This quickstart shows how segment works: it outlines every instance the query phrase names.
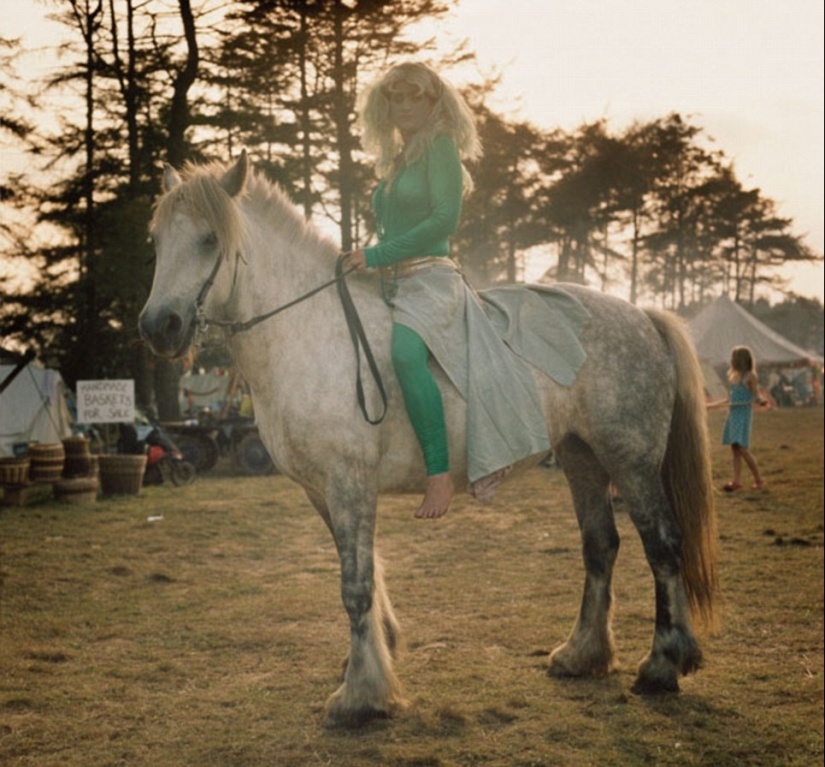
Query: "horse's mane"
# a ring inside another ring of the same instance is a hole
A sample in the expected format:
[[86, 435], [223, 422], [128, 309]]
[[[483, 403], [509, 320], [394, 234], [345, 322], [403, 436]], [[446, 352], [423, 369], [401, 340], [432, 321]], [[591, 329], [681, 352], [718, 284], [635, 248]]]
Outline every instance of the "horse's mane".
[[246, 191], [251, 202], [258, 208], [265, 218], [277, 220], [279, 231], [289, 243], [313, 251], [328, 252], [337, 256], [339, 249], [330, 238], [322, 235], [314, 224], [307, 219], [278, 183], [272, 182], [257, 171], [252, 170], [247, 180]]
[[[243, 220], [236, 205], [230, 204], [230, 197], [219, 181], [227, 171], [229, 166], [219, 162], [200, 164], [188, 162], [180, 172], [182, 182], [165, 193], [157, 202], [151, 227], [162, 229], [170, 225], [175, 212], [182, 209], [192, 216], [208, 222], [224, 253], [231, 254], [243, 254], [246, 236]], [[315, 226], [304, 217], [280, 186], [268, 180], [254, 169], [250, 169], [244, 186], [238, 197], [260, 217], [277, 221], [277, 230], [287, 244], [313, 252], [336, 254], [338, 249], [330, 239], [321, 235]]]

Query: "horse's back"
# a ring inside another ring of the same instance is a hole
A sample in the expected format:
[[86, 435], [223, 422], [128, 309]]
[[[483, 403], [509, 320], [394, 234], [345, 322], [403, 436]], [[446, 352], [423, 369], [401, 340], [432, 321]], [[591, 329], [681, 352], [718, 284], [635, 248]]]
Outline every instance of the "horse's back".
[[665, 448], [676, 383], [675, 363], [665, 340], [646, 312], [623, 300], [577, 285], [560, 285], [586, 308], [591, 317], [578, 337], [587, 355], [571, 387], [563, 387], [541, 375], [537, 377], [546, 408], [551, 443], [556, 444], [572, 434], [587, 443], [598, 452], [631, 453], [661, 457]]

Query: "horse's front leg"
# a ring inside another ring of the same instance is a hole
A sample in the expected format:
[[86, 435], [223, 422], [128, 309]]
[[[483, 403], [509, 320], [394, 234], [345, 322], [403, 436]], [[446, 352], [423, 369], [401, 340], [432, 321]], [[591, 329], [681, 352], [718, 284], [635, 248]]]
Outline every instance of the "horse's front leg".
[[329, 515], [328, 523], [332, 530], [340, 557], [342, 598], [350, 623], [350, 649], [342, 684], [328, 701], [326, 720], [328, 726], [358, 726], [374, 718], [390, 716], [403, 703], [398, 682], [393, 669], [392, 654], [397, 642], [397, 624], [384, 590], [380, 568], [374, 548], [374, 541], [377, 495], [375, 489], [359, 487], [351, 482], [340, 483], [327, 500]]

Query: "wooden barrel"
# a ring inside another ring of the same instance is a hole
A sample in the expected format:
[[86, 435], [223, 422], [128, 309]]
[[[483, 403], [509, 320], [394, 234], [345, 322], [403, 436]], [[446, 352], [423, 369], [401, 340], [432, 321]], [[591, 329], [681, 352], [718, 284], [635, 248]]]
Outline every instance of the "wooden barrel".
[[89, 477], [92, 473], [92, 465], [88, 438], [81, 436], [74, 436], [63, 440], [63, 444], [65, 453], [65, 461], [63, 469], [63, 478], [70, 479], [70, 478]]
[[0, 486], [7, 487], [13, 487], [28, 485], [29, 479], [30, 459], [27, 457], [20, 458], [8, 457], [4, 457], [0, 459]]
[[56, 499], [66, 503], [77, 504], [86, 504], [96, 502], [99, 485], [97, 478], [91, 477], [78, 477], [80, 478], [62, 479], [53, 484], [53, 492]]
[[136, 495], [140, 492], [146, 465], [146, 455], [115, 454], [113, 455], [100, 455], [98, 459], [101, 491], [105, 495]]
[[30, 443], [28, 454], [30, 461], [29, 477], [33, 483], [51, 483], [61, 479], [65, 460], [65, 452], [62, 443]]

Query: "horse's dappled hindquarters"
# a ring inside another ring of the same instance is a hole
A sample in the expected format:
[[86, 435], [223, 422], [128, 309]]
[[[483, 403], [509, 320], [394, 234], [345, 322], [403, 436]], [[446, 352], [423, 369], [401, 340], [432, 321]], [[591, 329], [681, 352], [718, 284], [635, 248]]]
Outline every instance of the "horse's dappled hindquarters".
[[[159, 355], [182, 355], [206, 321], [229, 324], [264, 314], [305, 294], [313, 294], [277, 316], [228, 337], [235, 365], [250, 385], [260, 434], [280, 471], [302, 485], [333, 536], [340, 559], [342, 600], [350, 622], [350, 647], [342, 684], [328, 702], [328, 723], [353, 727], [373, 717], [390, 715], [404, 704], [393, 666], [399, 630], [376, 559], [374, 540], [378, 494], [422, 491], [425, 475], [419, 447], [405, 412], [390, 360], [390, 316], [376, 279], [368, 274], [349, 277], [348, 283], [387, 389], [388, 412], [379, 426], [366, 423], [355, 396], [356, 359], [336, 291], [312, 292], [333, 276], [337, 248], [308, 225], [277, 187], [249, 170], [245, 153], [234, 166], [189, 166], [181, 176], [169, 167], [151, 228], [157, 256], [155, 279], [140, 321], [141, 333]], [[562, 676], [601, 676], [617, 666], [611, 625], [612, 573], [619, 544], [608, 487], [615, 484], [630, 509], [655, 580], [656, 620], [651, 651], [641, 664], [634, 689], [642, 694], [677, 690], [679, 677], [698, 668], [702, 656], [690, 625], [693, 617], [711, 623], [717, 587], [715, 525], [701, 375], [696, 358], [680, 324], [669, 315], [640, 311], [623, 301], [573, 285], [563, 287], [587, 309], [591, 318], [579, 337], [588, 357], [568, 388], [533, 370], [551, 440], [569, 481], [582, 536], [585, 580], [579, 615], [569, 639], [551, 655], [550, 674]], [[456, 390], [440, 374], [455, 482], [463, 487], [466, 470], [465, 404]], [[377, 403], [377, 394], [368, 387], [367, 399]]]

